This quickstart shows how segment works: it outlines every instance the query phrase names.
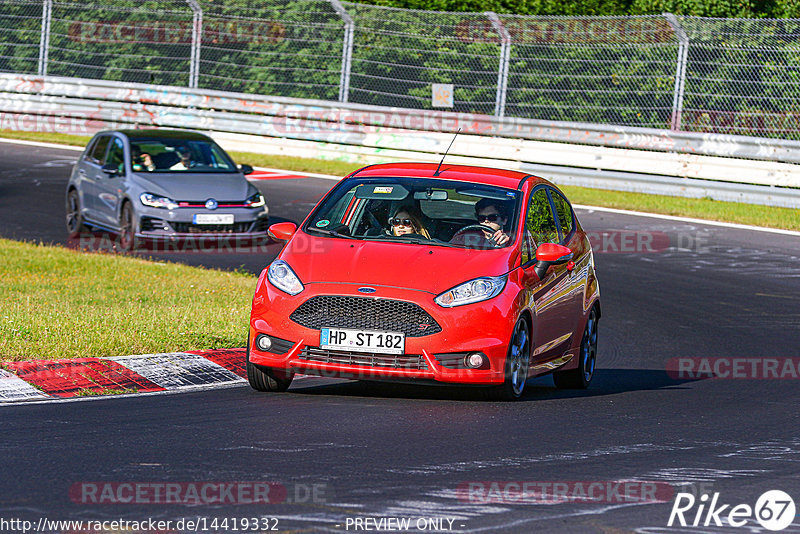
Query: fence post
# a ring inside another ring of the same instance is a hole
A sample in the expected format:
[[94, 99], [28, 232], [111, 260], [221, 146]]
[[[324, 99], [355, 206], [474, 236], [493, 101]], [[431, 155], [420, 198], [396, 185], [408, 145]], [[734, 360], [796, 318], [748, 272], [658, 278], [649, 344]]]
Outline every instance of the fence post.
[[670, 13], [664, 13], [663, 15], [674, 31], [679, 41], [674, 91], [673, 105], [671, 121], [671, 129], [674, 131], [681, 131], [681, 125], [685, 86], [687, 62], [688, 60], [689, 38], [675, 15]]
[[203, 30], [203, 13], [202, 8], [196, 0], [186, 0], [193, 13], [192, 40], [190, 58], [189, 87], [193, 89], [198, 89], [200, 64], [200, 52]]
[[340, 102], [348, 102], [349, 96], [349, 90], [352, 61], [352, 55], [354, 43], [354, 34], [355, 24], [352, 18], [346, 10], [339, 0], [329, 0], [333, 8], [344, 22], [345, 26], [342, 55], [342, 65], [340, 78], [339, 99]]
[[495, 12], [485, 12], [495, 30], [500, 36], [501, 41], [500, 60], [499, 64], [495, 110], [494, 115], [498, 118], [503, 118], [505, 113], [508, 74], [510, 58], [510, 48], [511, 42], [510, 35]]
[[41, 33], [38, 66], [38, 74], [41, 76], [47, 76], [48, 60], [48, 54], [50, 35], [50, 31], [52, 11], [52, 0], [43, 0]]

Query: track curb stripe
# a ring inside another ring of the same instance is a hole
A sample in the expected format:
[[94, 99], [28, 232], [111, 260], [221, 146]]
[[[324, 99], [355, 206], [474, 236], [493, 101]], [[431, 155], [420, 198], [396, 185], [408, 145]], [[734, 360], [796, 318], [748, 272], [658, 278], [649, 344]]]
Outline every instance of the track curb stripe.
[[245, 348], [138, 355], [107, 358], [82, 358], [59, 360], [42, 360], [11, 362], [3, 362], [0, 371], [0, 404], [9, 404], [21, 401], [49, 400], [85, 396], [144, 393], [197, 388], [197, 386], [246, 383]]
[[31, 400], [38, 400], [48, 398], [48, 396], [40, 391], [30, 384], [16, 375], [10, 372], [0, 368], [0, 403]]

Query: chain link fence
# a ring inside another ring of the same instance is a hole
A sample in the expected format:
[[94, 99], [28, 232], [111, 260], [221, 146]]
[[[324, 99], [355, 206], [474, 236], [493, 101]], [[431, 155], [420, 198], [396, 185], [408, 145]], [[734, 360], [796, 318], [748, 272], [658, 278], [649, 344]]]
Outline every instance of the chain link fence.
[[[710, 19], [669, 15], [637, 17], [549, 17], [416, 11], [329, 0], [267, 0], [256, 3], [243, 0], [111, 0], [96, 4], [72, 0], [0, 0], [0, 71], [124, 81], [417, 109], [436, 109], [507, 117], [605, 124], [800, 139], [800, 19]], [[444, 91], [444, 98], [434, 98], [434, 91]]]

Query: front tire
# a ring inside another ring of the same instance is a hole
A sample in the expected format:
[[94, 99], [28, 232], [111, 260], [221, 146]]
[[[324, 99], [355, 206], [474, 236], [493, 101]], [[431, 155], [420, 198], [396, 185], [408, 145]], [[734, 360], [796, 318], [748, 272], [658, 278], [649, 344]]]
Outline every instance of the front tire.
[[254, 364], [250, 362], [250, 341], [248, 338], [248, 344], [246, 352], [246, 366], [248, 382], [254, 390], [264, 392], [282, 392], [288, 389], [294, 377], [294, 373], [258, 365]]
[[66, 225], [69, 238], [78, 238], [86, 229], [81, 211], [80, 200], [79, 194], [75, 189], [71, 189], [67, 194], [66, 203]]
[[582, 339], [580, 349], [580, 358], [578, 367], [574, 369], [566, 371], [556, 372], [553, 375], [555, 386], [560, 389], [585, 389], [589, 387], [594, 374], [596, 360], [598, 336], [598, 319], [596, 307], [593, 307], [587, 320]]
[[530, 330], [525, 319], [520, 319], [516, 324], [509, 347], [505, 367], [505, 381], [496, 391], [499, 400], [510, 401], [518, 400], [522, 396], [527, 378], [529, 369], [530, 347]]
[[124, 252], [128, 252], [132, 250], [134, 245], [135, 235], [133, 209], [130, 203], [126, 202], [123, 206], [120, 218], [119, 249]]

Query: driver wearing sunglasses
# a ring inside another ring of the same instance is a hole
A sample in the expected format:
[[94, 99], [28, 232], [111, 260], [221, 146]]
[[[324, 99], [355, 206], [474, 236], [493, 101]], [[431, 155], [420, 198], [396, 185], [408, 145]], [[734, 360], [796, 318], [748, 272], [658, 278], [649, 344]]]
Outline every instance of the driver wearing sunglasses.
[[406, 205], [399, 207], [393, 216], [389, 218], [389, 222], [391, 234], [395, 236], [399, 236], [411, 234], [418, 234], [430, 240], [430, 232], [423, 226], [421, 216], [413, 206]]
[[505, 244], [510, 240], [509, 236], [505, 233], [504, 228], [508, 221], [507, 210], [502, 202], [491, 198], [483, 198], [475, 204], [476, 218], [479, 224], [489, 227], [494, 232], [483, 231], [487, 239], [493, 239], [498, 246]]

